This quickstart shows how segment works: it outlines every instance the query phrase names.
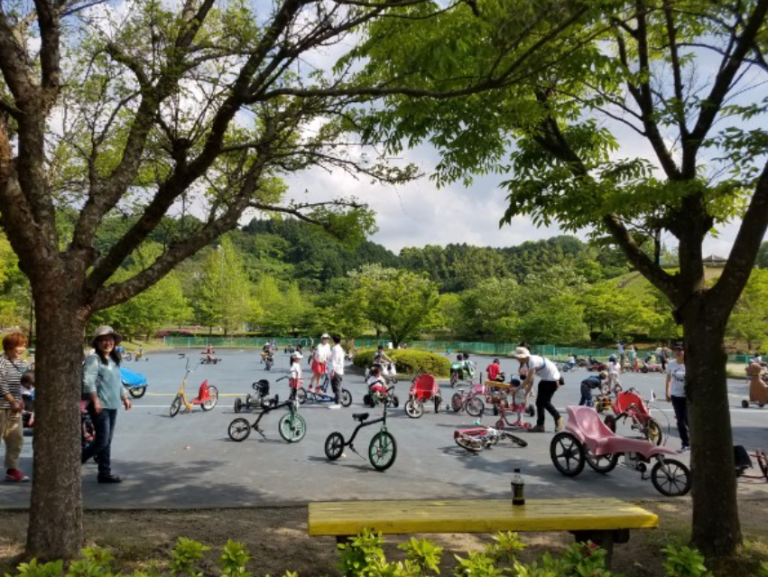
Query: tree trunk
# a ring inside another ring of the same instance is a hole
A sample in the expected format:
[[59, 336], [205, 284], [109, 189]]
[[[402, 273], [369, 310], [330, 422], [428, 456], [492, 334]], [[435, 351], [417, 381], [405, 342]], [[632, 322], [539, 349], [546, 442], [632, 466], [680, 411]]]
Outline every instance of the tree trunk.
[[26, 554], [39, 559], [70, 559], [78, 556], [83, 543], [83, 532], [80, 454], [81, 448], [80, 409], [84, 319], [81, 310], [60, 297], [62, 292], [55, 282], [51, 282], [48, 290], [36, 291], [37, 316], [36, 408], [32, 496]]
[[738, 511], [736, 478], [734, 472], [733, 440], [728, 399], [726, 367], [727, 356], [723, 346], [726, 322], [718, 319], [724, 316], [703, 302], [694, 307], [683, 321], [686, 338], [686, 387], [691, 435], [693, 483], [692, 487], [693, 507], [692, 542], [708, 557], [731, 557], [742, 541]]

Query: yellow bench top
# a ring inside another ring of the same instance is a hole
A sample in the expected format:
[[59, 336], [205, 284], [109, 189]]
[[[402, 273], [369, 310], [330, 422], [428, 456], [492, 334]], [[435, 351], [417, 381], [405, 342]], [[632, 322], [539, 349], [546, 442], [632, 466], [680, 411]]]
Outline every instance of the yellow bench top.
[[420, 501], [372, 501], [316, 502], [309, 504], [308, 534], [312, 536], [345, 536], [356, 535], [366, 528], [387, 534], [438, 533], [487, 533], [501, 531], [580, 531], [657, 528], [658, 515], [627, 502], [614, 498], [594, 499], [589, 498], [529, 500], [522, 506], [513, 506], [510, 500]]

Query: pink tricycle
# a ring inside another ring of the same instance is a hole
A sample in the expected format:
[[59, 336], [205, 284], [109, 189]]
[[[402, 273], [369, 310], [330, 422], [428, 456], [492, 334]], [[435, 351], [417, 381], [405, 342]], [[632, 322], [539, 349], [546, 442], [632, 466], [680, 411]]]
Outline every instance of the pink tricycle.
[[550, 448], [550, 455], [553, 463], [558, 471], [565, 476], [572, 477], [579, 475], [583, 470], [586, 462], [597, 472], [605, 474], [613, 470], [618, 463], [619, 458], [623, 455], [625, 466], [640, 472], [643, 480], [650, 478], [655, 488], [665, 496], [682, 496], [688, 493], [691, 487], [691, 476], [689, 468], [681, 462], [666, 457], [676, 453], [669, 448], [656, 446], [645, 440], [629, 439], [616, 435], [602, 421], [594, 409], [582, 406], [567, 406], [568, 420], [566, 429], [553, 437]]

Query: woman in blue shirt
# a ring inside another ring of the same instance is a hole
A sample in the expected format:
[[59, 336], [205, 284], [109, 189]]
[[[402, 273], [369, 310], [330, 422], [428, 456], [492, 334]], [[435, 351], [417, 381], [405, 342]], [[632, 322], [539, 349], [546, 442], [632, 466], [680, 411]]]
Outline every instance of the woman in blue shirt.
[[120, 356], [116, 349], [122, 339], [110, 326], [101, 326], [95, 332], [91, 345], [96, 351], [86, 359], [83, 369], [83, 395], [88, 401], [87, 409], [94, 426], [94, 440], [82, 450], [82, 464], [95, 457], [98, 464], [98, 475], [97, 479], [99, 483], [121, 483], [121, 478], [111, 473], [111, 444], [115, 428], [117, 412], [121, 403], [125, 406], [126, 411], [131, 409], [131, 403], [122, 384], [120, 369]]

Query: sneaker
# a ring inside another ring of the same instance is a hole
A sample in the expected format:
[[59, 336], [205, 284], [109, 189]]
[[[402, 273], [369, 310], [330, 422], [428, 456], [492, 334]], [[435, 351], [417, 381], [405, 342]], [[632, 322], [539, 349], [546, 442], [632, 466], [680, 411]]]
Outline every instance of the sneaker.
[[5, 480], [8, 482], [17, 482], [15, 483], [27, 482], [29, 481], [29, 477], [23, 474], [20, 470], [16, 469], [9, 469], [6, 473]]
[[563, 417], [561, 417], [557, 419], [556, 423], [555, 432], [559, 432], [562, 431], [565, 427], [565, 421]]
[[341, 405], [337, 404], [332, 404], [328, 406], [328, 409], [340, 409], [341, 407]]
[[690, 452], [690, 450], [691, 450], [689, 446], [683, 446], [676, 452], [680, 454]]
[[530, 431], [528, 432], [537, 433], [541, 433], [546, 432], [545, 429], [544, 425], [537, 425], [528, 430]]
[[99, 475], [97, 478], [98, 483], [109, 484], [114, 484], [121, 483], [122, 479], [118, 476], [112, 475]]

